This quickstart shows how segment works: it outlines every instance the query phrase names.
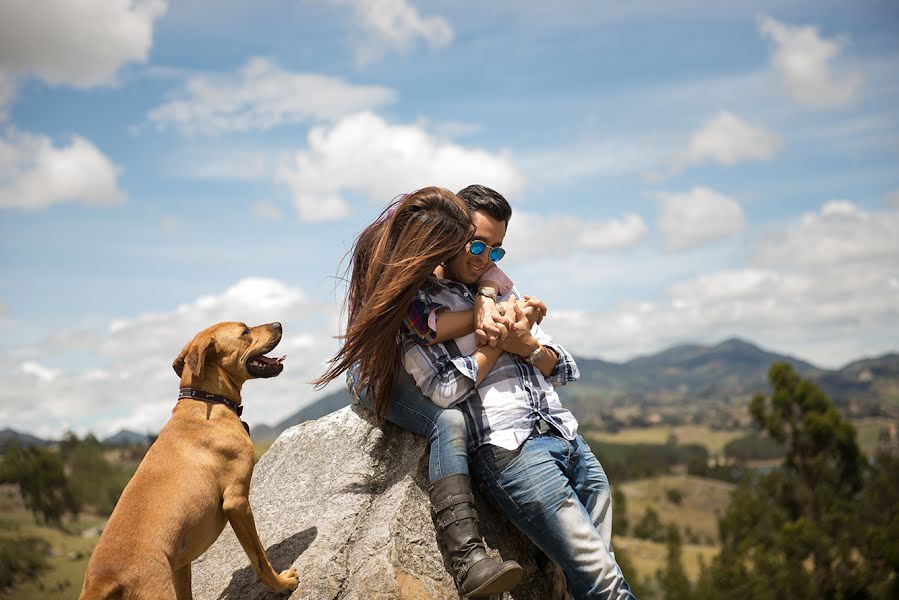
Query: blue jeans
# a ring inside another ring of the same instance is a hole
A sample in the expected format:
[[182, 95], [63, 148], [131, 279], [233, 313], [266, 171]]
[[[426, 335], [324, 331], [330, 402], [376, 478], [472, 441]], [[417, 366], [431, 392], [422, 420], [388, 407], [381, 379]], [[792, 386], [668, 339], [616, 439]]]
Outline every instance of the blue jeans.
[[629, 599], [634, 597], [616, 562], [611, 542], [612, 510], [610, 488], [603, 468], [581, 436], [569, 441], [553, 433], [539, 434], [535, 432], [517, 451], [511, 451], [488, 444], [480, 447], [472, 454], [472, 472], [481, 482], [480, 489], [511, 521], [555, 562], [561, 567], [576, 599]]
[[[469, 474], [467, 447], [467, 426], [462, 412], [455, 408], [445, 409], [435, 404], [421, 392], [412, 378], [401, 366], [392, 391], [386, 415], [386, 419], [404, 429], [427, 438], [430, 445], [429, 468], [429, 481], [433, 482], [440, 478], [459, 473]], [[357, 397], [358, 403], [373, 410], [364, 393]], [[349, 377], [355, 385], [356, 381], [355, 370], [351, 370]], [[355, 386], [349, 385], [352, 394]]]

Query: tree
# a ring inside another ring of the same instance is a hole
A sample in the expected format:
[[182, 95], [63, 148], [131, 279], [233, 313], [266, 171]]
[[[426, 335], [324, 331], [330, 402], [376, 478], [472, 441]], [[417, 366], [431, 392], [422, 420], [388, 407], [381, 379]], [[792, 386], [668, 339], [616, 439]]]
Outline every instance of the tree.
[[758, 395], [751, 401], [750, 412], [757, 428], [785, 447], [786, 454], [781, 469], [765, 474], [750, 473], [742, 478], [733, 495], [730, 507], [719, 523], [722, 551], [704, 576], [718, 598], [870, 598], [871, 572], [865, 563], [858, 504], [868, 468], [866, 460], [857, 443], [854, 426], [842, 418], [826, 395], [814, 383], [801, 379], [786, 363], [776, 363], [768, 370], [772, 391], [770, 398]]
[[80, 511], [80, 507], [69, 485], [62, 461], [58, 455], [44, 448], [32, 447], [20, 450], [14, 442], [7, 447], [0, 473], [0, 482], [18, 484], [24, 503], [32, 512], [36, 520], [59, 527], [64, 513], [68, 512], [75, 515]]
[[666, 600], [689, 600], [691, 596], [691, 587], [684, 568], [681, 557], [682, 549], [680, 534], [676, 526], [670, 523], [666, 531], [666, 539], [667, 557], [665, 570], [660, 573], [659, 581]]
[[627, 506], [626, 497], [619, 487], [612, 487], [613, 504], [613, 532], [617, 535], [626, 536], [629, 528], [629, 522], [627, 512]]

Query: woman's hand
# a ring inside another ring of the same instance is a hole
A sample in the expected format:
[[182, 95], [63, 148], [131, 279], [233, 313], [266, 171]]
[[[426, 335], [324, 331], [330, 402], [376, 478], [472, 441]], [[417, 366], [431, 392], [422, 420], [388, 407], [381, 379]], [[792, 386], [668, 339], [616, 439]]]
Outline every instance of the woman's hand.
[[484, 297], [479, 295], [476, 299], [474, 312], [476, 337], [478, 346], [485, 346], [496, 347], [499, 342], [505, 339], [513, 322], [511, 318], [504, 316], [509, 309], [508, 302], [497, 303], [494, 299]]
[[517, 302], [512, 304], [512, 316], [514, 322], [506, 338], [498, 343], [499, 347], [504, 351], [524, 357], [527, 357], [539, 347], [540, 345], [531, 333], [531, 325], [521, 306]]

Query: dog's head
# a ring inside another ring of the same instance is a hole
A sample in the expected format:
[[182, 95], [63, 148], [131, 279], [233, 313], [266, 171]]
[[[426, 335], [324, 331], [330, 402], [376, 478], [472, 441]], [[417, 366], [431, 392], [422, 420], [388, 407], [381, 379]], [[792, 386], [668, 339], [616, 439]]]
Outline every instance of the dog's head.
[[[281, 324], [277, 322], [253, 327], [237, 322], [223, 322], [210, 327], [200, 332], [185, 346], [171, 365], [184, 386], [229, 387], [231, 383], [238, 388], [248, 379], [273, 377], [282, 373], [284, 357], [272, 358], [265, 355], [277, 346], [282, 336]], [[205, 389], [210, 392], [218, 393], [211, 389]]]

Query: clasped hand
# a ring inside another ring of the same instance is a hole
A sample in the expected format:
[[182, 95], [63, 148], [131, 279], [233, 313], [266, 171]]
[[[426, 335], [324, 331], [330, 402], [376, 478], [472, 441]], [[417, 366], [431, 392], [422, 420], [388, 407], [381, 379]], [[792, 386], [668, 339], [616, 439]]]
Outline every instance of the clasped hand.
[[528, 342], [528, 347], [532, 346], [530, 331], [534, 324], [540, 324], [547, 313], [547, 307], [540, 299], [527, 295], [520, 301], [513, 294], [508, 300], [501, 302], [486, 301], [477, 306], [475, 312], [475, 330], [478, 346], [500, 347], [508, 352], [525, 356], [524, 342]]

